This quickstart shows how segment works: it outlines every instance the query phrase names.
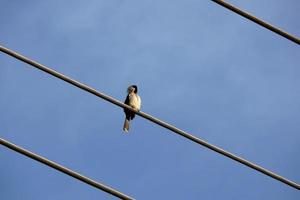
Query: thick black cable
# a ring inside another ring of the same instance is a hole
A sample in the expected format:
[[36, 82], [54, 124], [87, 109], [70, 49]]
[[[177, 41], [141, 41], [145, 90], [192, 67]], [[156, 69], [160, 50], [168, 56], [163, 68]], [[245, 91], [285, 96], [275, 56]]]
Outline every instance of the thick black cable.
[[134, 109], [127, 105], [109, 96], [99, 92], [96, 90], [73, 79], [70, 78], [47, 67], [21, 55], [11, 50], [0, 45], [0, 51], [9, 55], [28, 64], [52, 75], [73, 85], [77, 87], [95, 95], [120, 107], [125, 108], [134, 112], [138, 115], [155, 123], [172, 131], [173, 132], [178, 134], [192, 141], [208, 148], [214, 151], [234, 160], [251, 168], [264, 174], [290, 186], [300, 190], [300, 185], [296, 183], [274, 173], [262, 167], [235, 155], [222, 149], [184, 131], [179, 129], [176, 127], [169, 124], [150, 115], [143, 112], [134, 110]]
[[214, 2], [236, 13], [258, 24], [273, 32], [278, 34], [287, 39], [300, 45], [300, 39], [286, 32], [281, 30], [262, 20], [244, 11], [222, 0], [211, 0]]
[[8, 141], [1, 138], [0, 139], [0, 144], [10, 149], [28, 157], [46, 165], [59, 171], [79, 180], [96, 188], [111, 194], [112, 195], [121, 199], [128, 200], [132, 200], [133, 198], [126, 195], [120, 192], [101, 183], [95, 181], [78, 173], [67, 168], [54, 162], [34, 153], [29, 151], [14, 144]]

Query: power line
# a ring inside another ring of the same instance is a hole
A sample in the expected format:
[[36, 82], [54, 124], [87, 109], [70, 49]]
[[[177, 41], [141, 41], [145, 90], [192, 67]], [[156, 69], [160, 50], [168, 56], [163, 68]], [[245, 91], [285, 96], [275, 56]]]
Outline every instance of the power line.
[[121, 199], [128, 200], [132, 200], [133, 198], [126, 195], [122, 193], [103, 184], [97, 182], [91, 179], [80, 174], [65, 167], [45, 158], [41, 156], [31, 152], [12, 143], [0, 138], [0, 144], [10, 149], [26, 156], [44, 164], [59, 171], [79, 180], [96, 188], [104, 191], [111, 194], [112, 195]]
[[214, 2], [236, 13], [258, 24], [264, 27], [269, 30], [274, 32], [284, 37], [289, 40], [294, 42], [300, 45], [300, 39], [286, 32], [281, 30], [262, 20], [236, 7], [222, 0], [211, 0]]
[[11, 50], [0, 45], [0, 51], [9, 55], [17, 59], [29, 64], [34, 67], [54, 76], [71, 84], [90, 93], [114, 104], [120, 107], [125, 108], [131, 111], [136, 113], [136, 114], [157, 124], [192, 141], [208, 148], [216, 152], [234, 160], [249, 167], [266, 175], [284, 183], [299, 190], [300, 190], [300, 185], [294, 182], [276, 174], [262, 167], [235, 155], [220, 148], [190, 134], [180, 129], [150, 115], [140, 111], [137, 111], [125, 104], [105, 94], [101, 93], [94, 89], [88, 86], [66, 76], [47, 67], [21, 55]]

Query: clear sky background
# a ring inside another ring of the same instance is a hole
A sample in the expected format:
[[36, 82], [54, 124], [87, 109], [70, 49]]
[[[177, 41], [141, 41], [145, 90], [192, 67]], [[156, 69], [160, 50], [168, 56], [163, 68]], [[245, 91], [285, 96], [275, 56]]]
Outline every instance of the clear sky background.
[[[33, 59], [113, 97], [124, 101], [128, 85], [137, 83], [142, 100], [142, 110], [193, 134], [198, 137], [249, 160], [300, 184], [300, 63], [300, 49], [298, 45], [267, 30], [208, 0], [100, 0], [80, 1], [72, 0], [32, 1], [0, 0], [0, 43]], [[246, 200], [261, 199], [284, 200], [300, 200], [300, 193], [296, 190], [190, 141], [139, 117], [134, 120], [129, 135], [122, 132], [124, 117], [122, 109], [1, 53], [0, 54], [0, 136], [19, 145], [138, 199], [147, 200], [159, 199], [190, 200], [207, 199]], [[18, 200], [115, 199], [115, 197], [91, 187], [1, 146], [0, 151], [0, 200]], [[300, 0], [258, 0], [244, 1], [231, 0], [232, 3], [300, 38]]]

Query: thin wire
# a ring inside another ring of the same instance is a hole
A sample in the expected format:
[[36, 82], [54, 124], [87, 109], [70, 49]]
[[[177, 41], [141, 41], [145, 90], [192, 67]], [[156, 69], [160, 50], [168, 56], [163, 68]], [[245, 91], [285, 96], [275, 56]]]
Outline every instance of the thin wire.
[[138, 115], [155, 123], [194, 142], [206, 147], [214, 151], [234, 160], [251, 168], [264, 174], [290, 186], [300, 190], [300, 185], [287, 179], [272, 172], [262, 167], [235, 155], [220, 148], [207, 142], [188, 133], [180, 129], [150, 115], [143, 112], [134, 110], [134, 109], [127, 105], [109, 96], [99, 92], [92, 88], [77, 81], [57, 72], [47, 67], [21, 55], [7, 48], [0, 46], [0, 51], [1, 51], [13, 57], [31, 65], [32, 66], [37, 68], [52, 75], [73, 85], [77, 87], [95, 95], [120, 107], [125, 108], [137, 114]]
[[133, 198], [126, 195], [122, 193], [103, 184], [97, 182], [91, 179], [80, 174], [65, 167], [47, 159], [41, 156], [31, 152], [12, 143], [8, 141], [1, 138], [0, 139], [0, 144], [10, 149], [26, 156], [44, 164], [59, 171], [79, 180], [96, 188], [104, 191], [111, 194], [112, 195], [121, 199], [128, 200], [132, 200]]
[[284, 31], [279, 29], [264, 21], [259, 19], [256, 17], [226, 2], [222, 0], [211, 0], [214, 2], [236, 13], [258, 24], [264, 27], [269, 30], [274, 32], [284, 37], [289, 40], [294, 42], [300, 45], [300, 39]]

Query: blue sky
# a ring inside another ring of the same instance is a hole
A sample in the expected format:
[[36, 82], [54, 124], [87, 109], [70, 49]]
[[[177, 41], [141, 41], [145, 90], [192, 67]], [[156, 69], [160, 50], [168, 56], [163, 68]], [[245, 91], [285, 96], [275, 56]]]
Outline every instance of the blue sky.
[[[198, 137], [249, 160], [296, 182], [300, 183], [300, 133], [300, 70], [299, 65], [300, 51], [299, 46], [219, 6], [211, 1], [181, 0], [141, 0], [35, 1], [0, 0], [0, 43], [33, 59], [113, 97], [124, 101], [127, 85], [138, 84], [142, 103], [142, 110], [193, 134]], [[194, 143], [139, 117], [134, 120], [129, 135], [122, 132], [124, 117], [123, 110], [1, 53], [0, 58], [0, 123], [0, 136], [19, 145], [138, 199], [191, 199], [245, 199], [295, 200], [300, 198], [298, 191]], [[89, 186], [5, 148], [0, 146], [0, 186], [1, 200], [15, 200], [116, 199], [110, 195]], [[232, 1], [232, 3], [300, 38], [300, 2], [296, 0]]]

